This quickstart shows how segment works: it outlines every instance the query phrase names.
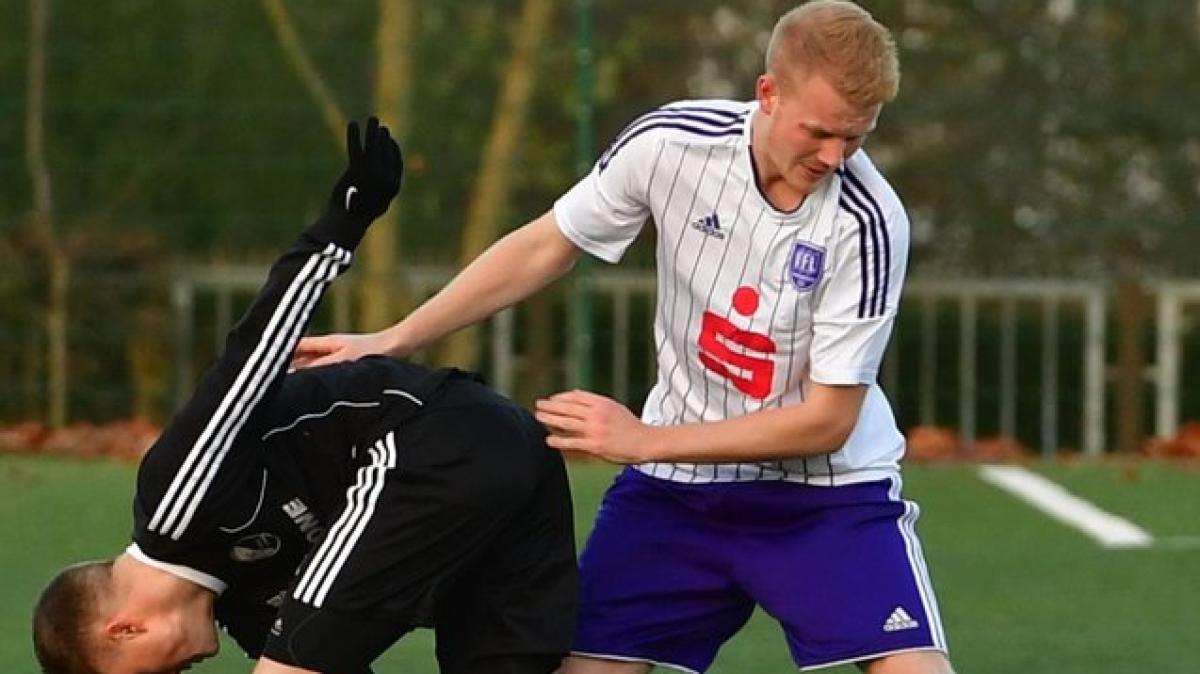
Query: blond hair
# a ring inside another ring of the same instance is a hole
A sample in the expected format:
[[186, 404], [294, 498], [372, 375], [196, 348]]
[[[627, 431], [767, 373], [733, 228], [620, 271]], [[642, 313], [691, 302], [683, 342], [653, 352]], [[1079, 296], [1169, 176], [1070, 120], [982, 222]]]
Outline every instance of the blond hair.
[[896, 46], [889, 30], [873, 18], [865, 9], [845, 0], [813, 0], [790, 10], [779, 19], [772, 33], [766, 56], [766, 70], [785, 86], [817, 72], [829, 78], [834, 88], [852, 104], [865, 107], [882, 104], [895, 98], [899, 85], [900, 72]]

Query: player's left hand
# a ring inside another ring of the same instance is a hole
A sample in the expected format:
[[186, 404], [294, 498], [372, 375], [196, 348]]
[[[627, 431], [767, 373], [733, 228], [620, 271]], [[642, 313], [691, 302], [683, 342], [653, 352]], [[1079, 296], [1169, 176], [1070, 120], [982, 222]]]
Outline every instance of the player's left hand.
[[375, 117], [369, 117], [364, 134], [361, 138], [358, 123], [351, 121], [347, 127], [347, 167], [332, 191], [329, 202], [329, 210], [348, 214], [365, 224], [369, 224], [384, 213], [400, 190], [403, 173], [403, 157], [399, 146], [391, 136], [389, 130]]
[[620, 464], [641, 463], [652, 459], [649, 443], [654, 429], [642, 422], [623, 405], [608, 397], [581, 390], [573, 390], [537, 400], [535, 406], [535, 417], [550, 430], [547, 445], [559, 450], [583, 452], [610, 462]]

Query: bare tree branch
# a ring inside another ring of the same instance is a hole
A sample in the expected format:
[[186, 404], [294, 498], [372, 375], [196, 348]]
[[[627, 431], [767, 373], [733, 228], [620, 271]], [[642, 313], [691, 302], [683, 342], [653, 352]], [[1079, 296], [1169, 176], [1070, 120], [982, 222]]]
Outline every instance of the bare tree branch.
[[51, 177], [45, 157], [45, 109], [47, 62], [46, 46], [50, 19], [50, 0], [30, 0], [30, 24], [27, 81], [27, 100], [25, 122], [25, 156], [33, 191], [33, 212], [31, 220], [47, 266], [45, 321], [47, 357], [47, 422], [54, 427], [60, 427], [67, 422], [68, 354], [68, 294], [70, 283], [70, 260], [55, 229]]
[[[459, 262], [464, 267], [497, 238], [497, 229], [507, 206], [513, 174], [511, 167], [518, 140], [523, 137], [528, 108], [537, 79], [537, 55], [549, 24], [553, 3], [548, 0], [524, 0], [512, 54], [498, 99], [469, 208], [467, 221], [460, 245]], [[476, 326], [459, 331], [450, 337], [445, 358], [446, 362], [465, 367], [474, 366], [478, 355]]]
[[[376, 60], [374, 78], [374, 109], [401, 142], [406, 137], [410, 112], [408, 107], [409, 93], [412, 88], [412, 56], [414, 3], [410, 0], [379, 0], [379, 16], [376, 33]], [[401, 256], [399, 242], [399, 208], [392, 207], [371, 228], [361, 246], [362, 274], [359, 290], [359, 312], [358, 329], [368, 331], [383, 328], [396, 320], [398, 308], [407, 309], [409, 302], [407, 289], [397, 284]]]
[[345, 115], [303, 46], [289, 14], [282, 0], [262, 0], [262, 5], [270, 21], [279, 44], [288, 62], [316, 105], [328, 129], [331, 133], [336, 147], [341, 147], [345, 138]]
[[44, 114], [46, 89], [46, 39], [50, 13], [49, 0], [30, 0], [30, 32], [27, 75], [27, 99], [25, 121], [25, 160], [32, 184], [34, 223], [44, 237], [52, 226], [52, 199], [50, 175], [45, 160]]

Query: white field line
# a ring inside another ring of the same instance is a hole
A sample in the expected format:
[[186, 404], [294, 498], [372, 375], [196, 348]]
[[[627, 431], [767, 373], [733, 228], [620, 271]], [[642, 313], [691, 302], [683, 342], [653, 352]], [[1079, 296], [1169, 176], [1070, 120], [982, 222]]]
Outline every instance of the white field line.
[[1156, 540], [1156, 545], [1169, 549], [1188, 550], [1200, 549], [1200, 536], [1196, 536], [1178, 535], [1179, 536], [1161, 537]]
[[1137, 548], [1148, 547], [1155, 542], [1151, 534], [1129, 521], [1100, 509], [1092, 503], [1072, 494], [1060, 485], [1042, 476], [1020, 467], [988, 465], [980, 468], [981, 478], [1040, 510], [1052, 518], [1076, 529], [1095, 540], [1102, 546], [1108, 548]]

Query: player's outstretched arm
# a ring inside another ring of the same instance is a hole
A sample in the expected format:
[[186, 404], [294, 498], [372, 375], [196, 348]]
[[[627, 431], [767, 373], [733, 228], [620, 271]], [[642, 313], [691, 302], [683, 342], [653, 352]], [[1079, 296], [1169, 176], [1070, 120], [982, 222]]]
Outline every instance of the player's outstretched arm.
[[338, 334], [304, 338], [299, 344], [293, 364], [297, 367], [308, 367], [355, 359], [370, 354], [387, 354], [403, 358], [422, 347], [450, 333], [484, 319], [532, 294], [565, 274], [582, 252], [562, 234], [551, 211], [502, 238], [472, 262], [438, 293], [394, 326], [378, 332], [366, 334]]
[[174, 417], [144, 459], [139, 476], [139, 492], [150, 532], [178, 540], [221, 470], [232, 470], [250, 458], [228, 451], [260, 402], [278, 386], [294, 347], [328, 284], [349, 265], [353, 252], [373, 220], [384, 212], [399, 190], [403, 166], [399, 148], [385, 127], [372, 117], [361, 138], [358, 124], [350, 123], [347, 132], [347, 168], [334, 187], [325, 213], [301, 234], [285, 254], [276, 261], [251, 306], [229, 334], [223, 350], [183, 409]]
[[776, 460], [818, 455], [838, 450], [852, 432], [867, 391], [866, 386], [831, 386], [814, 383], [805, 402], [780, 408], [772, 408], [722, 420], [653, 427], [644, 423], [618, 402], [602, 395], [580, 390], [564, 392], [536, 402], [536, 418], [551, 431], [546, 443], [557, 449], [582, 452], [618, 464], [664, 461], [705, 463]]

